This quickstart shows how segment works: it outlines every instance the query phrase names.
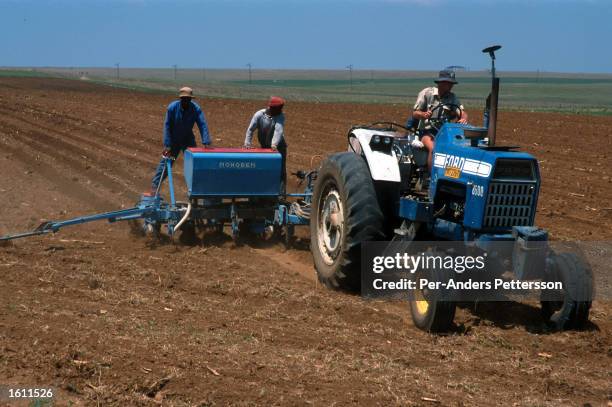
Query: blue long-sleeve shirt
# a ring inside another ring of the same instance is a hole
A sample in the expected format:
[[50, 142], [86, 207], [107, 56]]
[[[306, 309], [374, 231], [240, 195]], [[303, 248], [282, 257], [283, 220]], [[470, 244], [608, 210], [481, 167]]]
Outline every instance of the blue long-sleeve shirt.
[[208, 127], [203, 111], [198, 104], [192, 101], [187, 109], [182, 109], [180, 100], [176, 100], [168, 105], [165, 121], [163, 142], [165, 147], [179, 146], [183, 146], [191, 144], [195, 142], [195, 137], [193, 131], [194, 124], [197, 124], [201, 136], [202, 144], [207, 145], [211, 143]]

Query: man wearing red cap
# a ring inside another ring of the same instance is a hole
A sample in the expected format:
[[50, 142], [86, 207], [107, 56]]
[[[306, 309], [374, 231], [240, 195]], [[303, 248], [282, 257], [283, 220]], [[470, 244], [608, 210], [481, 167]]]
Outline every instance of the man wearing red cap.
[[257, 129], [257, 136], [259, 143], [262, 148], [271, 148], [278, 151], [282, 157], [281, 187], [281, 191], [284, 195], [286, 188], [286, 167], [287, 145], [284, 138], [284, 129], [285, 117], [282, 111], [285, 102], [283, 98], [275, 96], [271, 96], [268, 102], [268, 107], [257, 111], [253, 116], [247, 129], [244, 144], [244, 148], [252, 148], [253, 133]]

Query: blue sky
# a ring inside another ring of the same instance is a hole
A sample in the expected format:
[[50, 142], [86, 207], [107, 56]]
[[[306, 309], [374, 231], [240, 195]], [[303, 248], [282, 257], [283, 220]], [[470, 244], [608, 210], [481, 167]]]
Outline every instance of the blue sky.
[[304, 0], [175, 0], [78, 0], [0, 0], [0, 66], [112, 66], [118, 62], [124, 67], [168, 67], [176, 63], [183, 68], [242, 68], [250, 61], [254, 68], [300, 69], [305, 68], [342, 69], [350, 63], [357, 69], [435, 70], [448, 65], [464, 65], [474, 70], [487, 68], [489, 59], [479, 52], [485, 46], [498, 43], [505, 46], [499, 55], [498, 66], [503, 70], [612, 73], [612, 0], [606, 0]]

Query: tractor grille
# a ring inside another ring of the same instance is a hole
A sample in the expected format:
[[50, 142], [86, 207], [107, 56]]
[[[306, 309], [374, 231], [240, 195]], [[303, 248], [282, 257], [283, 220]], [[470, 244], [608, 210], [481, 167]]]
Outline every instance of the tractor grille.
[[487, 202], [483, 226], [487, 228], [521, 226], [530, 226], [532, 217], [532, 207], [536, 194], [536, 187], [535, 183], [492, 182], [489, 187]]

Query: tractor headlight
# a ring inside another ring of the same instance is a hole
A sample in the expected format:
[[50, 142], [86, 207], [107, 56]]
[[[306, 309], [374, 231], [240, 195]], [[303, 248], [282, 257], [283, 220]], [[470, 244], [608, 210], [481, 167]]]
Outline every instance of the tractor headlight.
[[373, 151], [378, 151], [386, 153], [391, 154], [391, 150], [393, 145], [393, 137], [382, 135], [373, 135], [369, 143], [370, 147]]

